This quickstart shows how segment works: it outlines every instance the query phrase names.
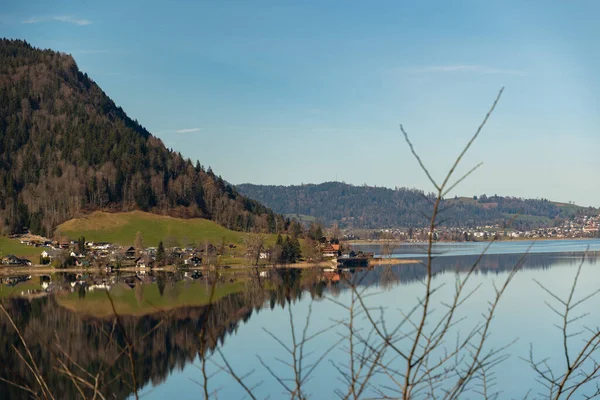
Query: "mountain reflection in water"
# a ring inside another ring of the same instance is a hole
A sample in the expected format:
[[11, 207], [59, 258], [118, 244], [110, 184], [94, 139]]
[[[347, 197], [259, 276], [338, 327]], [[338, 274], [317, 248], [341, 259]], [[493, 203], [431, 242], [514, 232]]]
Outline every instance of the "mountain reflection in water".
[[[64, 371], [66, 365], [70, 371], [92, 381], [97, 378], [101, 393], [107, 398], [124, 399], [151, 383], [154, 387], [164, 381], [170, 374], [220, 345], [255, 313], [296, 302], [306, 296], [319, 299], [325, 295], [334, 297], [346, 289], [348, 281], [367, 286], [376, 286], [386, 290], [421, 279], [426, 275], [422, 264], [415, 263], [353, 270], [325, 271], [318, 269], [280, 269], [264, 274], [228, 272], [217, 280], [211, 277], [183, 273], [113, 274], [84, 275], [66, 274], [6, 280], [0, 291], [0, 299], [22, 334], [34, 361], [50, 391], [60, 398], [80, 398], [80, 390], [87, 396], [94, 392], [83, 384], [78, 389]], [[17, 399], [32, 398], [31, 394], [19, 387], [39, 388], [29, 367], [18, 354], [27, 354], [16, 332], [5, 315], [0, 315], [1, 360], [0, 367], [0, 391], [2, 398]], [[497, 274], [511, 269], [519, 259], [520, 254], [485, 255], [479, 267], [479, 274]], [[466, 270], [477, 260], [478, 255], [441, 257], [434, 260], [433, 268], [437, 275]], [[576, 265], [581, 261], [581, 253], [528, 254], [525, 269], [548, 269], [559, 257]], [[596, 263], [598, 252], [588, 255], [589, 262]], [[24, 291], [15, 290], [20, 285], [27, 285]], [[10, 289], [10, 296], [2, 295]]]

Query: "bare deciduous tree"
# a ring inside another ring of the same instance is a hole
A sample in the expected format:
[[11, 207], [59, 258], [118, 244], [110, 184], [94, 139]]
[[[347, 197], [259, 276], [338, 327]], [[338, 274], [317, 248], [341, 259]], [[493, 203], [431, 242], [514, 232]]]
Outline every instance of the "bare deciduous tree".
[[390, 232], [384, 232], [382, 235], [381, 239], [382, 243], [381, 247], [382, 251], [382, 255], [384, 258], [391, 259], [394, 252], [397, 241], [393, 234]]
[[246, 257], [249, 262], [254, 266], [258, 266], [261, 256], [265, 249], [265, 239], [264, 235], [258, 234], [249, 234], [245, 240], [245, 244], [247, 248]]

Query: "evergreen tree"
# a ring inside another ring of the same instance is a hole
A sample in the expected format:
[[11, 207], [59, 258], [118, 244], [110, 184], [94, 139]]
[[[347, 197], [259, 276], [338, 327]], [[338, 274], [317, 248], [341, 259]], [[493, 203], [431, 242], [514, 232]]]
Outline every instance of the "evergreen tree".
[[159, 266], [164, 266], [166, 257], [165, 250], [164, 246], [162, 241], [160, 241], [158, 245], [156, 256], [156, 261]]
[[290, 246], [289, 238], [287, 235], [285, 240], [282, 240], [280, 258], [280, 263], [288, 263], [291, 251]]
[[291, 240], [290, 238], [291, 246], [291, 253], [290, 262], [293, 263], [297, 262], [301, 257], [301, 249], [300, 244], [298, 238], [292, 238]]
[[280, 263], [291, 264], [297, 262], [301, 255], [301, 251], [300, 244], [298, 238], [291, 238], [290, 236], [286, 236], [285, 240], [282, 240], [280, 256], [279, 261]]
[[80, 236], [77, 242], [77, 252], [80, 254], [85, 254], [86, 250], [85, 245], [85, 238], [84, 236]]
[[316, 227], [315, 237], [314, 239], [321, 242], [323, 238], [324, 237], [322, 228], [320, 224]]

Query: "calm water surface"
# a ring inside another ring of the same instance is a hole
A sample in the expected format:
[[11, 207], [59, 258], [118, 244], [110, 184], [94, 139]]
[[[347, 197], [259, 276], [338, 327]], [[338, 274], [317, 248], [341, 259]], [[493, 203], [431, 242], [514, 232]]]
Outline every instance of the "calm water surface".
[[[368, 305], [377, 308], [377, 316], [383, 316], [387, 327], [392, 327], [403, 319], [399, 310], [409, 312], [423, 292], [424, 267], [420, 264], [402, 264], [395, 266], [335, 273], [309, 270], [285, 270], [264, 278], [228, 273], [220, 279], [213, 294], [214, 303], [208, 306], [212, 282], [207, 278], [182, 273], [145, 275], [123, 274], [79, 276], [69, 274], [15, 279], [0, 286], [0, 298], [20, 329], [45, 380], [59, 398], [77, 398], [77, 392], [73, 384], [57, 369], [61, 360], [100, 376], [104, 394], [114, 398], [133, 398], [133, 386], [138, 386], [140, 396], [147, 399], [180, 398], [200, 398], [204, 397], [202, 359], [209, 379], [208, 391], [222, 399], [243, 398], [245, 393], [230, 375], [220, 370], [224, 365], [223, 356], [239, 376], [249, 374], [245, 380], [259, 398], [290, 398], [268, 369], [283, 378], [291, 377], [288, 354], [282, 345], [292, 346], [290, 314], [298, 338], [309, 320], [308, 335], [326, 330], [305, 345], [306, 365], [325, 355], [306, 383], [307, 392], [315, 399], [329, 399], [345, 387], [337, 368], [348, 365], [346, 343], [335, 345], [347, 331], [339, 321], [347, 319], [352, 293], [343, 280], [348, 279], [358, 283]], [[499, 398], [522, 398], [528, 391], [533, 399], [540, 390], [532, 370], [520, 357], [527, 357], [531, 346], [539, 359], [549, 357], [549, 365], [558, 368], [563, 364], [560, 332], [553, 326], [560, 320], [544, 303], [553, 300], [533, 280], [538, 281], [560, 295], [567, 295], [584, 251], [588, 250], [577, 292], [582, 296], [600, 288], [599, 264], [600, 240], [540, 241], [532, 246], [522, 268], [508, 287], [492, 323], [487, 349], [496, 348], [515, 342], [504, 353], [508, 358], [493, 369], [496, 391], [501, 391]], [[469, 288], [480, 287], [459, 310], [459, 317], [464, 319], [450, 335], [449, 343], [475, 326], [494, 294], [494, 284], [501, 285], [530, 242], [501, 242], [492, 245], [469, 283]], [[439, 288], [433, 299], [435, 317], [452, 296], [457, 276], [462, 277], [484, 248], [482, 244], [441, 244], [435, 246], [434, 285]], [[30, 373], [11, 346], [23, 349], [6, 316], [0, 317], [0, 376], [22, 385], [36, 386]], [[597, 297], [581, 305], [581, 311], [590, 313], [583, 321], [586, 326], [600, 326]], [[424, 256], [423, 245], [397, 247], [394, 257], [414, 259]], [[0, 398], [30, 398], [25, 391], [0, 381]], [[374, 387], [390, 386], [389, 378], [381, 374], [370, 381]], [[355, 325], [367, 333], [369, 325], [364, 316], [356, 318]], [[129, 341], [134, 343], [130, 358], [122, 353]], [[460, 398], [482, 398], [472, 391]], [[375, 246], [363, 246], [364, 251], [380, 252]], [[374, 397], [377, 393], [371, 388], [363, 397]], [[115, 323], [113, 304], [120, 318]]]

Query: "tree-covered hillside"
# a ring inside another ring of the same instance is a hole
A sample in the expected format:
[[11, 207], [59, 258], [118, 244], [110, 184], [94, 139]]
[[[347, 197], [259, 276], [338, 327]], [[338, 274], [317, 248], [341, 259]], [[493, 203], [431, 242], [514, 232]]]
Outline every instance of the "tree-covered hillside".
[[34, 233], [51, 234], [54, 227], [78, 214], [94, 210], [127, 211], [136, 209], [182, 217], [202, 217], [210, 219], [230, 229], [272, 231], [281, 230], [285, 225], [285, 220], [257, 202], [244, 197], [211, 170], [167, 149], [159, 139], [153, 136], [112, 101], [92, 79], [79, 70], [71, 55], [49, 50], [36, 49], [24, 41], [1, 39], [0, 44], [0, 225], [3, 233], [18, 232], [28, 228]]
[[[241, 193], [262, 203], [279, 213], [307, 215], [315, 217], [329, 225], [337, 223], [341, 227], [367, 228], [414, 227], [423, 226], [427, 223], [432, 212], [433, 195], [419, 190], [402, 188], [392, 189], [380, 187], [356, 186], [338, 182], [328, 182], [320, 184], [310, 184], [295, 186], [271, 186], [244, 184], [235, 186]], [[567, 209], [545, 199], [523, 199], [511, 197], [492, 196], [488, 197], [484, 195], [477, 198], [454, 198], [443, 201], [439, 221], [445, 226], [474, 226], [497, 223], [509, 223], [518, 228], [551, 225], [568, 216]], [[583, 212], [587, 210], [574, 206], [568, 208], [569, 212]], [[522, 218], [522, 216], [532, 216], [540, 218]]]

